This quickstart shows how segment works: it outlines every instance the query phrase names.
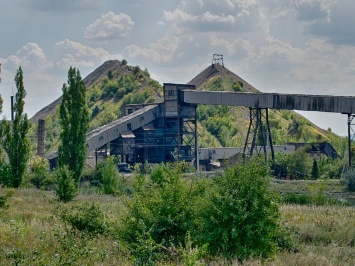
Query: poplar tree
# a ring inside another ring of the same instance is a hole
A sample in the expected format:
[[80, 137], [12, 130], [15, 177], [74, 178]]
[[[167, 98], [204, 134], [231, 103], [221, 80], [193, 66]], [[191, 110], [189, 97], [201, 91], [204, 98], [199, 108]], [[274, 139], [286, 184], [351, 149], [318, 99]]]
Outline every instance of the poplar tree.
[[313, 179], [318, 179], [320, 174], [319, 175], [319, 170], [317, 160], [314, 158], [313, 162], [311, 175]]
[[20, 66], [15, 77], [15, 82], [17, 89], [15, 97], [14, 110], [14, 120], [12, 124], [6, 121], [2, 121], [4, 138], [3, 147], [7, 154], [9, 161], [9, 174], [10, 176], [8, 185], [17, 188], [19, 187], [25, 174], [29, 158], [30, 150], [30, 141], [28, 137], [28, 133], [30, 128], [30, 123], [26, 113], [24, 113], [24, 100], [26, 93], [23, 82], [23, 74], [22, 69]]
[[86, 144], [86, 137], [88, 129], [89, 117], [89, 113], [86, 100], [86, 89], [78, 69], [71, 67], [69, 68], [67, 84], [63, 84], [62, 90], [63, 94], [59, 117], [61, 127], [61, 131], [60, 135], [61, 143], [58, 150], [58, 163], [60, 168], [66, 165], [73, 174], [73, 178], [78, 186], [86, 158], [87, 149]]

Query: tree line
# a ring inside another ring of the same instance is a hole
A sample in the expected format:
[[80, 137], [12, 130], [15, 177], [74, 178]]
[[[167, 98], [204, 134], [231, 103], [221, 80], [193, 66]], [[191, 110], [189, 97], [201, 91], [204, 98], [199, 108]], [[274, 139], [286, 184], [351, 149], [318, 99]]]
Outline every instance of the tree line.
[[[86, 157], [86, 135], [88, 130], [89, 114], [86, 99], [86, 89], [78, 68], [69, 67], [67, 83], [64, 83], [62, 88], [63, 94], [62, 102], [59, 109], [61, 131], [60, 135], [61, 143], [58, 150], [58, 159], [59, 167], [56, 173], [58, 182], [57, 187], [57, 193], [62, 196], [69, 191], [75, 192], [80, 180]], [[20, 186], [26, 173], [28, 163], [30, 155], [30, 142], [28, 134], [31, 126], [27, 115], [24, 110], [26, 91], [24, 85], [24, 74], [20, 66], [15, 77], [16, 91], [14, 107], [14, 121], [8, 121], [4, 118], [0, 123], [0, 185], [17, 188]], [[0, 115], [2, 112], [3, 101], [0, 95]], [[36, 164], [32, 167], [42, 168]]]

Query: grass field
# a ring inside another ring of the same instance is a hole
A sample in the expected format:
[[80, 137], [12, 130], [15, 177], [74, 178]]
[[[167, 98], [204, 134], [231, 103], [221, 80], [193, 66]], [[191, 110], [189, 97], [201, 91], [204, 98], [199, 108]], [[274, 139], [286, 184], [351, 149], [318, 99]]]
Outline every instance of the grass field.
[[[7, 200], [8, 208], [0, 208], [0, 265], [133, 265], [133, 259], [115, 232], [115, 228], [119, 226], [121, 214], [124, 210], [123, 202], [126, 196], [114, 197], [97, 194], [92, 188], [82, 189], [74, 202], [67, 204], [59, 203], [52, 192], [33, 189], [17, 189], [13, 196]], [[323, 206], [305, 205], [280, 205], [283, 225], [288, 228], [295, 245], [294, 252], [279, 251], [275, 257], [265, 261], [259, 260], [244, 261], [243, 265], [355, 265], [355, 205], [348, 206], [328, 205]], [[90, 236], [80, 232], [73, 232], [61, 217], [61, 213], [77, 205], [95, 202], [106, 215], [112, 231], [108, 234]], [[275, 190], [290, 192], [319, 193], [319, 191], [333, 197], [352, 199], [354, 195], [350, 193], [344, 193], [338, 180], [331, 180], [323, 184], [313, 181], [273, 181], [272, 186]], [[239, 265], [237, 261], [232, 262], [222, 259], [214, 258], [204, 262], [208, 265]], [[176, 261], [157, 265], [185, 265], [177, 259]], [[0, 195], [6, 194], [7, 189], [0, 188]]]

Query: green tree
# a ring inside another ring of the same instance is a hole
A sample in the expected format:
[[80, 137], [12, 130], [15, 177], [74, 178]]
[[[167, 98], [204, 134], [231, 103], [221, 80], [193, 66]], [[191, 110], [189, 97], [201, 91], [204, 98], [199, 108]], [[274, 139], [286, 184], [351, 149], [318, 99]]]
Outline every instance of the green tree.
[[310, 157], [306, 152], [308, 148], [307, 146], [302, 148], [297, 149], [294, 153], [288, 155], [288, 169], [287, 167], [288, 173], [292, 178], [297, 179], [306, 179], [309, 177], [311, 166], [311, 162]]
[[24, 113], [24, 100], [26, 93], [23, 82], [23, 74], [22, 69], [20, 66], [15, 77], [15, 82], [17, 89], [15, 97], [14, 110], [14, 120], [12, 125], [4, 120], [3, 119], [2, 125], [4, 137], [3, 146], [7, 154], [9, 161], [9, 174], [10, 176], [8, 185], [16, 188], [19, 187], [25, 174], [30, 151], [30, 141], [28, 137], [28, 133], [30, 128], [30, 124], [26, 113]]
[[76, 68], [70, 67], [68, 74], [68, 79], [67, 84], [63, 84], [62, 91], [63, 89], [63, 95], [62, 102], [60, 106], [60, 117], [59, 117], [62, 130], [60, 135], [61, 143], [58, 150], [58, 159], [59, 167], [66, 165], [68, 166], [70, 171], [73, 172], [73, 177], [76, 183], [79, 183], [83, 167], [85, 162], [87, 149], [86, 146], [86, 136], [88, 129], [89, 117], [89, 113], [86, 101], [86, 88], [78, 70]]
[[1, 94], [0, 97], [0, 115], [2, 112], [3, 100]]
[[268, 166], [262, 162], [253, 159], [252, 161], [246, 164], [238, 164], [226, 170], [225, 175], [215, 178], [214, 183], [213, 192], [204, 200], [198, 205], [202, 213], [202, 222], [199, 229], [193, 235], [200, 245], [207, 244], [207, 250], [212, 255], [222, 256], [228, 258], [236, 258], [242, 261], [252, 257], [267, 257], [271, 255], [275, 252], [278, 245], [275, 237], [280, 231], [279, 219], [280, 215], [277, 204], [277, 196], [269, 190], [269, 177]]
[[101, 188], [102, 193], [110, 195], [118, 195], [120, 187], [120, 181], [119, 172], [116, 164], [114, 161], [113, 157], [108, 157], [100, 166], [98, 172], [102, 181]]
[[311, 175], [313, 179], [318, 179], [320, 174], [319, 175], [319, 170], [317, 160], [315, 159], [314, 158], [313, 162]]
[[[3, 153], [2, 145], [3, 135], [3, 125], [4, 124], [0, 123], [0, 184], [4, 184], [5, 183], [4, 181], [5, 177], [4, 170], [5, 162], [4, 164]], [[2, 112], [3, 100], [0, 94], [0, 115]]]
[[41, 188], [44, 184], [43, 180], [44, 181], [47, 177], [49, 174], [49, 165], [48, 160], [44, 158], [37, 155], [32, 159], [32, 164], [30, 168], [31, 173], [30, 177], [30, 181], [37, 189]]
[[57, 186], [55, 190], [55, 193], [59, 201], [66, 202], [72, 201], [77, 194], [78, 194], [78, 190], [74, 180], [73, 178], [73, 174], [69, 169], [67, 165], [64, 165], [57, 170], [56, 175], [57, 182]]

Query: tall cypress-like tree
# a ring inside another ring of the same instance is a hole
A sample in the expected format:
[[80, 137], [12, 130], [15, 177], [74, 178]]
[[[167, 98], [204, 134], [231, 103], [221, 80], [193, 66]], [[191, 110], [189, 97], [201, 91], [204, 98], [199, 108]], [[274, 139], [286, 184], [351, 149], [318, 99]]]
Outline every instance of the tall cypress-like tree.
[[60, 106], [60, 113], [61, 135], [60, 133], [61, 143], [58, 150], [58, 162], [60, 167], [67, 165], [70, 171], [73, 172], [73, 177], [76, 183], [79, 183], [82, 171], [86, 158], [87, 149], [86, 144], [86, 137], [88, 129], [89, 117], [89, 113], [86, 100], [86, 88], [78, 70], [76, 68], [70, 67], [68, 74], [68, 79], [67, 84], [63, 84], [62, 91], [63, 89], [63, 95], [62, 102]]
[[12, 125], [8, 122], [3, 121], [2, 125], [3, 125], [4, 140], [3, 145], [6, 152], [8, 156], [10, 169], [10, 185], [16, 188], [20, 186], [26, 170], [27, 164], [29, 158], [30, 148], [30, 141], [28, 137], [28, 133], [30, 128], [30, 124], [26, 113], [24, 113], [24, 100], [26, 93], [23, 82], [23, 74], [22, 69], [20, 66], [15, 77], [15, 82], [17, 89], [15, 97], [14, 110], [14, 120]]
[[312, 172], [311, 173], [313, 179], [318, 179], [320, 174], [319, 175], [319, 170], [317, 161], [314, 157], [312, 168]]

